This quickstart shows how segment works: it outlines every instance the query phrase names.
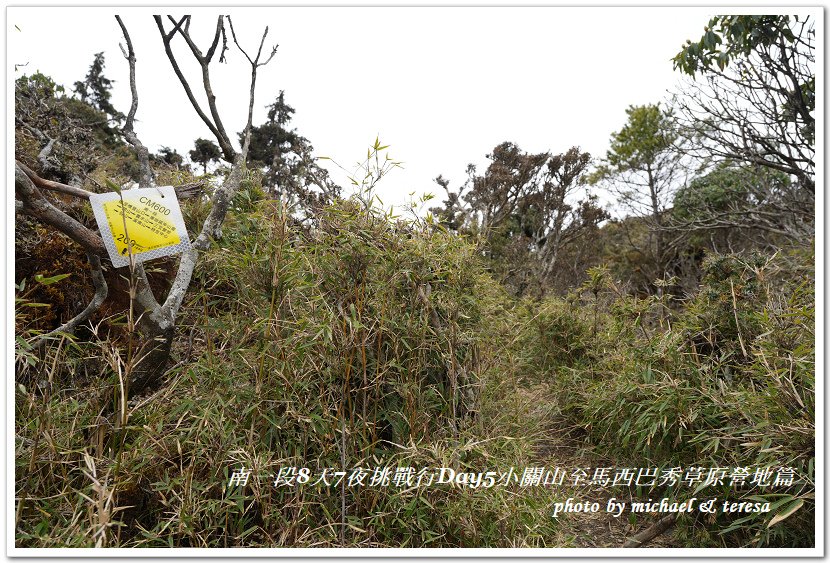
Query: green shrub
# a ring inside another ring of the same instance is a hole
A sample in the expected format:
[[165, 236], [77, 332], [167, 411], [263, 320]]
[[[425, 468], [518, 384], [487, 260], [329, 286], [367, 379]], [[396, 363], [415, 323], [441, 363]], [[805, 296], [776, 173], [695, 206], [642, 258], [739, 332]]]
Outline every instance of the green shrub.
[[[815, 509], [813, 477], [815, 428], [814, 301], [811, 268], [792, 268], [792, 261], [781, 267], [778, 258], [755, 256], [714, 256], [707, 259], [701, 288], [671, 320], [671, 330], [649, 330], [640, 324], [651, 303], [627, 297], [619, 300], [611, 307], [612, 321], [604, 324], [607, 333], [594, 342], [591, 366], [577, 366], [565, 381], [560, 396], [563, 410], [585, 427], [596, 447], [637, 465], [726, 467], [749, 466], [794, 467], [805, 479], [791, 487], [766, 492], [755, 490], [718, 490], [712, 495], [765, 498], [773, 503], [774, 511], [742, 518], [721, 514], [716, 521], [696, 523], [709, 532], [692, 534], [688, 538], [709, 538], [713, 545], [757, 545], [810, 546], [815, 538], [810, 523]], [[798, 260], [810, 257], [795, 255], [786, 258]], [[785, 520], [779, 518], [795, 509]]]

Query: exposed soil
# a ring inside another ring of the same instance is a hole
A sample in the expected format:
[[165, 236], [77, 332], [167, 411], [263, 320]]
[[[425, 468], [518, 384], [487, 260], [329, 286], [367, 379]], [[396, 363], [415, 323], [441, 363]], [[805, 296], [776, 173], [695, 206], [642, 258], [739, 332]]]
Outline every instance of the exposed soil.
[[[618, 518], [606, 512], [606, 506], [609, 498], [623, 499], [630, 505], [629, 491], [594, 487], [573, 487], [567, 478], [556, 496], [561, 502], [572, 496], [575, 502], [598, 502], [601, 508], [598, 512], [562, 514], [558, 518], [564, 536], [571, 538], [570, 547], [597, 548], [622, 547], [629, 539], [654, 525], [665, 514], [647, 515], [638, 515], [634, 526], [630, 522], [628, 509]], [[569, 425], [563, 418], [548, 419], [543, 437], [537, 442], [536, 458], [532, 461], [549, 468], [558, 467], [571, 471], [581, 467], [592, 474], [594, 467], [625, 467], [625, 465], [591, 451], [584, 430]], [[646, 543], [643, 547], [656, 548], [682, 547], [674, 536], [673, 526]]]

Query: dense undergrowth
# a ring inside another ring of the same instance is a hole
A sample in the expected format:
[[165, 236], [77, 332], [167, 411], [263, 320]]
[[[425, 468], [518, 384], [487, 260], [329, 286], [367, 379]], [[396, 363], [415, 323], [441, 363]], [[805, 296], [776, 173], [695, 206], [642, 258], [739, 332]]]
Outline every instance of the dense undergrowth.
[[[618, 294], [606, 271], [594, 270], [583, 291], [567, 300], [549, 299], [525, 328], [521, 342], [526, 352], [525, 377], [553, 377], [559, 405], [573, 423], [586, 431], [593, 447], [619, 460], [619, 467], [727, 468], [723, 486], [704, 486], [703, 482], [679, 491], [666, 486], [628, 491], [635, 496], [658, 499], [662, 496], [770, 503], [770, 513], [707, 516], [682, 519], [680, 535], [693, 547], [742, 545], [792, 547], [814, 546], [815, 490], [815, 310], [813, 254], [802, 250], [779, 255], [716, 255], [705, 260], [702, 284], [697, 294], [675, 303], [670, 296], [641, 298]], [[732, 469], [749, 467], [751, 477], [758, 468], [793, 468], [797, 477], [792, 486], [751, 486], [749, 477], [743, 486], [730, 484]]]
[[[19, 546], [146, 546], [150, 547], [299, 546], [553, 546], [556, 532], [549, 511], [552, 492], [540, 489], [520, 495], [505, 487], [476, 490], [445, 485], [350, 487], [308, 483], [300, 487], [275, 487], [272, 482], [282, 467], [308, 468], [316, 478], [320, 472], [382, 467], [449, 468], [473, 472], [523, 466], [532, 454], [533, 439], [521, 414], [529, 408], [511, 391], [499, 345], [512, 337], [506, 297], [484, 271], [473, 246], [454, 236], [400, 223], [349, 202], [325, 209], [314, 229], [299, 227], [274, 201], [262, 201], [249, 189], [239, 196], [221, 242], [207, 254], [188, 302], [167, 383], [152, 395], [130, 398], [119, 413], [129, 335], [116, 335], [124, 320], [102, 318], [100, 334], [51, 342], [45, 351], [19, 351], [16, 401], [17, 494], [20, 500], [16, 525]], [[228, 485], [231, 471], [244, 467], [254, 471], [246, 487]], [[19, 333], [25, 338], [26, 304], [19, 303]], [[188, 213], [203, 213], [196, 203]]]
[[[584, 431], [586, 446], [619, 460], [618, 466], [793, 466], [801, 477], [791, 488], [711, 488], [694, 496], [767, 499], [774, 508], [767, 514], [680, 519], [678, 537], [692, 546], [808, 546], [814, 541], [814, 278], [812, 254], [713, 256], [707, 260], [701, 290], [685, 299], [630, 296], [619, 290], [602, 267], [593, 269], [586, 285], [566, 299], [514, 300], [492, 279], [473, 243], [428, 226], [401, 222], [350, 201], [325, 208], [312, 226], [298, 224], [278, 202], [263, 199], [252, 183], [235, 200], [222, 240], [205, 255], [186, 303], [167, 383], [149, 395], [130, 398], [122, 377], [131, 358], [131, 337], [123, 314], [102, 317], [74, 339], [63, 337], [32, 347], [45, 310], [32, 298], [31, 284], [58, 292], [72, 278], [35, 281], [17, 291], [17, 373], [15, 430], [18, 546], [221, 547], [231, 546], [561, 547], [569, 544], [549, 510], [562, 493], [554, 488], [413, 486], [272, 485], [281, 468], [308, 468], [316, 479], [320, 472], [382, 467], [449, 468], [477, 472], [539, 464], [536, 447], [555, 416]], [[253, 470], [247, 486], [229, 486], [231, 472], [242, 467]], [[641, 499], [672, 493], [657, 489], [628, 491]], [[198, 202], [187, 205], [188, 222], [194, 222], [204, 210]]]

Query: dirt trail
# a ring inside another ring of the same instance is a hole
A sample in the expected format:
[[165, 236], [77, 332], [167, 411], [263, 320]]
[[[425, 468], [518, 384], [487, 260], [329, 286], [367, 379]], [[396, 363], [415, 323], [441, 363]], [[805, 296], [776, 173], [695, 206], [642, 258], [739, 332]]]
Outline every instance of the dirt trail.
[[[563, 501], [571, 496], [577, 501], [598, 502], [601, 508], [598, 513], [581, 513], [560, 515], [558, 519], [564, 535], [573, 539], [569, 547], [595, 548], [622, 547], [627, 540], [649, 528], [665, 515], [638, 516], [635, 526], [630, 523], [628, 509], [617, 519], [605, 510], [609, 497], [623, 498], [626, 492], [592, 487], [570, 487], [566, 478], [565, 483], [558, 491], [557, 498]], [[584, 432], [577, 428], [570, 427], [563, 418], [556, 417], [547, 419], [543, 436], [537, 443], [535, 463], [544, 464], [547, 468], [558, 467], [571, 471], [577, 468], [590, 469], [591, 474], [596, 467], [621, 467], [625, 465], [589, 451], [586, 445]], [[669, 529], [648, 542], [644, 547], [662, 548], [681, 547], [674, 535], [674, 528]]]

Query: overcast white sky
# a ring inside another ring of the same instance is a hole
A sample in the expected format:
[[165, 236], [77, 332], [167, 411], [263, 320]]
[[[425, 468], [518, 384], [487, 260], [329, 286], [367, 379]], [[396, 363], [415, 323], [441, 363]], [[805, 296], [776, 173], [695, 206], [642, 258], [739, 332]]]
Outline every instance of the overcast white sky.
[[[258, 77], [255, 124], [265, 120], [265, 108], [284, 89], [287, 102], [296, 109], [293, 125], [314, 144], [317, 156], [328, 156], [349, 167], [364, 155], [377, 134], [395, 159], [404, 161], [404, 170], [395, 170], [382, 183], [378, 194], [388, 203], [401, 203], [409, 192], [442, 194], [431, 179], [442, 173], [455, 187], [463, 181], [467, 163], [486, 164], [485, 155], [500, 142], [513, 141], [526, 150], [563, 152], [575, 144], [599, 158], [604, 155], [611, 132], [624, 125], [626, 106], [661, 101], [680, 78], [669, 61], [687, 38], [698, 39], [711, 14], [726, 11], [715, 8], [407, 7], [368, 7], [171, 9], [173, 16], [192, 12], [194, 36], [206, 51], [219, 13], [230, 13], [242, 45], [254, 51], [264, 26], [270, 26], [268, 41], [280, 43], [277, 55]], [[136, 48], [139, 97], [137, 132], [153, 152], [165, 144], [186, 155], [196, 138], [211, 135], [190, 106], [166, 58], [157, 28], [151, 16], [159, 8], [23, 8], [7, 8], [9, 78], [40, 71], [68, 87], [85, 75], [96, 51], [106, 52], [106, 75], [117, 81], [113, 93], [114, 105], [125, 113], [129, 107], [128, 68], [117, 45], [123, 40], [113, 14], [121, 13]], [[242, 55], [232, 47], [228, 63], [212, 69], [213, 83], [224, 124], [229, 131], [241, 131], [246, 117], [249, 71]], [[181, 63], [192, 59], [180, 37], [173, 42]], [[196, 65], [183, 65], [195, 87], [200, 83]], [[13, 64], [28, 64], [16, 72]], [[334, 178], [345, 185], [342, 175]]]

